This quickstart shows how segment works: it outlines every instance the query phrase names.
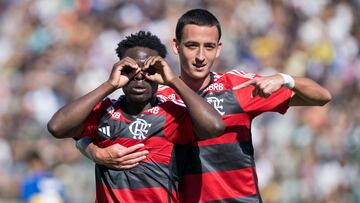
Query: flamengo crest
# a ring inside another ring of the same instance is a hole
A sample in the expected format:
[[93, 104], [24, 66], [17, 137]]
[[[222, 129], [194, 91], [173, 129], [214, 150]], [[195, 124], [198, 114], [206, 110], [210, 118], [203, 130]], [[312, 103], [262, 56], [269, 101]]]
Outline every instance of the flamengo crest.
[[136, 121], [132, 122], [130, 126], [129, 127], [130, 132], [133, 134], [133, 139], [137, 139], [142, 140], [146, 138], [146, 136], [145, 136], [148, 132], [148, 131], [152, 124], [147, 123], [145, 120], [136, 118]]
[[223, 105], [224, 99], [222, 98], [223, 99], [219, 99], [215, 97], [207, 97], [207, 101], [208, 103], [213, 105], [213, 107], [217, 110], [219, 114], [223, 115], [226, 113], [221, 111], [222, 109], [223, 111]]

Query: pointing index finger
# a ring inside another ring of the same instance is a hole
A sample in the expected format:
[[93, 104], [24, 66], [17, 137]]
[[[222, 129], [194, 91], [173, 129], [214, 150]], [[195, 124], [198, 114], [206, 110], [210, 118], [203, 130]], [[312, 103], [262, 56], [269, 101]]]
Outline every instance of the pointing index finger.
[[251, 85], [255, 85], [256, 84], [256, 80], [254, 79], [250, 79], [252, 80], [249, 80], [234, 87], [233, 86], [233, 90], [236, 90], [240, 89], [245, 88]]

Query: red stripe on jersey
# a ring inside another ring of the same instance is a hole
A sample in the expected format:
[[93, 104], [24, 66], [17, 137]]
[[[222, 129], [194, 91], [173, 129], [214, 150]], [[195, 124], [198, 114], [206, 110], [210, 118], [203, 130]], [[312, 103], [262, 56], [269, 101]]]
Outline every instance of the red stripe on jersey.
[[[168, 193], [166, 189], [162, 188], [152, 188], [130, 189], [114, 189], [110, 188], [106, 185], [97, 182], [96, 197], [96, 203], [147, 203], [151, 202], [162, 203], [169, 203], [168, 198]], [[175, 191], [173, 191], [171, 197], [171, 203], [179, 203], [177, 195]]]
[[229, 198], [239, 198], [243, 197], [256, 195], [256, 185], [252, 171], [252, 168], [248, 168], [244, 169], [230, 171], [220, 172], [214, 172], [198, 174], [190, 175], [185, 176], [182, 180], [181, 189], [180, 187], [181, 202], [187, 203], [202, 202], [218, 200]]
[[145, 162], [152, 162], [166, 164], [170, 164], [171, 154], [172, 156], [172, 150], [174, 145], [163, 137], [152, 137], [151, 139], [147, 139], [144, 143], [145, 146], [144, 149], [149, 151], [149, 153], [144, 161]]
[[166, 138], [153, 136], [151, 139], [137, 140], [129, 138], [119, 138], [112, 140], [105, 140], [101, 142], [98, 143], [98, 146], [102, 148], [109, 146], [110, 146], [117, 143], [123, 146], [128, 147], [132, 146], [136, 144], [143, 143], [144, 147], [137, 151], [143, 151], [148, 149], [149, 153], [144, 161], [145, 162], [153, 162], [165, 164], [169, 164], [173, 147], [173, 143], [169, 142]]
[[234, 114], [230, 115], [222, 116], [225, 123], [226, 127], [225, 131], [221, 136], [209, 139], [196, 141], [198, 146], [203, 146], [217, 144], [221, 144], [237, 142], [242, 141], [249, 141], [250, 139], [250, 120], [248, 115], [246, 114]]
[[99, 147], [104, 148], [115, 144], [119, 144], [125, 147], [129, 147], [134, 145], [136, 144], [143, 143], [143, 140], [138, 140], [130, 138], [118, 138], [114, 139], [100, 140], [102, 138], [96, 137], [94, 138], [98, 138], [95, 140], [96, 142]]

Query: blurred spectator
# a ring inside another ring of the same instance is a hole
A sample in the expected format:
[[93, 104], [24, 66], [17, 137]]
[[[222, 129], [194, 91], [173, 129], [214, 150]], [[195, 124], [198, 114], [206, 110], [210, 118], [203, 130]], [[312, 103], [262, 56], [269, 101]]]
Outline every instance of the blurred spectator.
[[31, 151], [26, 154], [25, 160], [29, 171], [27, 176], [26, 176], [21, 184], [21, 194], [23, 202], [28, 203], [65, 203], [64, 192], [64, 185], [57, 178], [53, 176], [51, 171], [48, 168], [45, 163], [40, 156], [36, 151]]

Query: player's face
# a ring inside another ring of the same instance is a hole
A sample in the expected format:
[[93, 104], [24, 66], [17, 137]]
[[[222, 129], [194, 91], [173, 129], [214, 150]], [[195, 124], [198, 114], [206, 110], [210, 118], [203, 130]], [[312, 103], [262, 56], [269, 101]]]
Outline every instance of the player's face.
[[185, 76], [193, 79], [197, 79], [201, 80], [206, 79], [209, 75], [210, 70], [213, 64], [215, 59], [219, 56], [221, 48], [221, 44], [218, 40], [218, 31], [216, 26], [202, 26], [191, 24], [186, 24], [183, 29], [183, 34], [180, 42], [174, 39], [173, 45], [173, 49], [175, 53], [179, 55], [181, 66], [181, 72], [182, 76]]
[[[127, 100], [134, 103], [140, 103], [149, 102], [152, 97], [154, 97], [157, 90], [157, 84], [153, 82], [146, 80], [143, 74], [146, 74], [141, 71], [140, 73], [139, 73], [123, 87], [123, 91], [126, 96]], [[140, 47], [136, 47], [128, 49], [125, 53], [123, 57], [129, 57], [135, 60], [139, 66], [139, 67], [143, 69], [145, 60], [149, 57], [152, 56], [158, 56], [158, 55], [157, 51], [148, 48]]]

